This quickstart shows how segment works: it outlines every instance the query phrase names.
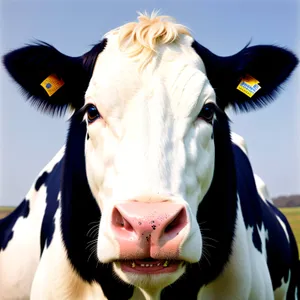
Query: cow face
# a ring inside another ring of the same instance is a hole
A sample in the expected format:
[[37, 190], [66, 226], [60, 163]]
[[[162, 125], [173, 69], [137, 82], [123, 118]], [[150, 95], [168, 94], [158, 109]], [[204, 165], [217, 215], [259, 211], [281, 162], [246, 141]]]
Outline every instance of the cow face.
[[[297, 64], [297, 58], [288, 50], [273, 46], [260, 46], [246, 47], [237, 54], [226, 57], [219, 57], [193, 40], [186, 28], [165, 17], [141, 15], [138, 23], [130, 23], [108, 33], [103, 41], [81, 57], [68, 57], [47, 44], [32, 45], [8, 53], [4, 58], [4, 64], [11, 75], [22, 87], [34, 104], [46, 111], [60, 112], [71, 106], [86, 124], [85, 155], [86, 175], [90, 189], [101, 210], [101, 218], [97, 243], [97, 255], [100, 262], [112, 264], [117, 275], [126, 282], [149, 290], [158, 289], [172, 283], [184, 273], [186, 263], [197, 263], [202, 257], [202, 242], [201, 227], [196, 218], [199, 206], [210, 187], [217, 187], [214, 177], [215, 171], [215, 145], [222, 145], [214, 141], [213, 127], [216, 109], [223, 111], [229, 106], [246, 111], [260, 107], [270, 102], [280, 86], [289, 76]], [[62, 196], [63, 209], [70, 209], [73, 201]], [[67, 149], [67, 151], [76, 153], [76, 149]], [[76, 241], [76, 233], [71, 236]], [[65, 189], [74, 189], [71, 185]]]
[[[87, 177], [92, 192], [100, 207], [102, 215], [98, 241], [98, 257], [101, 262], [114, 262], [115, 270], [123, 278], [132, 283], [154, 277], [156, 286], [159, 277], [166, 285], [183, 274], [184, 262], [198, 262], [201, 256], [202, 244], [200, 230], [196, 220], [197, 207], [211, 184], [214, 168], [214, 157], [213, 124], [216, 105], [215, 93], [206, 75], [202, 60], [191, 47], [192, 38], [184, 35], [174, 45], [161, 45], [155, 57], [145, 66], [141, 66], [144, 61], [143, 56], [139, 59], [120, 48], [119, 41], [122, 31], [107, 35], [107, 44], [103, 52], [99, 54], [92, 77], [85, 95], [85, 114], [84, 119], [87, 125], [87, 136], [85, 147]], [[153, 38], [150, 31], [144, 42]]]

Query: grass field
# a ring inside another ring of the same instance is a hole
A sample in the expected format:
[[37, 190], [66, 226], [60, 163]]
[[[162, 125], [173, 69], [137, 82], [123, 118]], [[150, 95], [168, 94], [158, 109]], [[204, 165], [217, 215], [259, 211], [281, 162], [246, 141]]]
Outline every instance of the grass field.
[[9, 207], [5, 206], [7, 207], [1, 207], [0, 205], [0, 219], [3, 218], [8, 214], [15, 208], [13, 207]]
[[[300, 207], [293, 207], [289, 208], [282, 208], [280, 209], [286, 216], [290, 223], [297, 240], [298, 245], [298, 249], [300, 249]], [[5, 217], [8, 213], [12, 211], [13, 208], [11, 207], [0, 207], [0, 219]], [[300, 259], [300, 255], [299, 253], [299, 257]]]
[[[299, 251], [300, 249], [300, 207], [293, 207], [289, 208], [281, 208], [280, 210], [284, 213], [288, 220], [291, 225], [292, 228], [297, 241]], [[300, 259], [300, 255], [299, 253], [299, 257]]]

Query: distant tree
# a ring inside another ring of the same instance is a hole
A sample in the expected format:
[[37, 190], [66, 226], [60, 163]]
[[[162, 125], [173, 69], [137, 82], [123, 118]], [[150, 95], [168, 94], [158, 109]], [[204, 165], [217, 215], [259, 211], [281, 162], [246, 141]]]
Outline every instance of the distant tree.
[[274, 203], [277, 207], [299, 207], [300, 205], [300, 195], [292, 195], [288, 196], [280, 196], [272, 199]]

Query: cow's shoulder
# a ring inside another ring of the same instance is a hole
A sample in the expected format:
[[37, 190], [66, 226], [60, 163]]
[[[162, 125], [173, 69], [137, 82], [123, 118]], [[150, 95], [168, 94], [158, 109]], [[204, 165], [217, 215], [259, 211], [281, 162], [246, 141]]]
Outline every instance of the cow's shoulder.
[[41, 226], [41, 235], [40, 239], [41, 247], [41, 251], [43, 251], [44, 247], [49, 247], [52, 240], [55, 229], [55, 223], [54, 219], [55, 215], [60, 203], [62, 176], [64, 161], [64, 146], [51, 161], [48, 166], [44, 169], [39, 178], [37, 182], [37, 188], [41, 189], [42, 187], [44, 190], [44, 194], [45, 208]]
[[17, 222], [32, 217], [34, 219], [38, 229], [41, 221], [46, 214], [47, 216], [50, 207], [50, 203], [53, 209], [53, 201], [49, 201], [53, 198], [53, 193], [59, 185], [58, 181], [59, 181], [62, 163], [65, 147], [62, 147], [55, 156], [51, 159], [38, 175], [31, 186], [31, 187], [23, 200], [16, 208], [13, 212], [0, 221], [0, 251], [5, 249], [10, 241], [14, 237], [15, 226]]
[[264, 260], [268, 267], [274, 290], [282, 286], [282, 284], [287, 283], [291, 275], [291, 269], [297, 260], [296, 253], [297, 249], [294, 236], [287, 220], [283, 213], [270, 202], [263, 200], [257, 190], [255, 179], [249, 159], [245, 153], [237, 146], [233, 144], [233, 150], [235, 159], [237, 186], [237, 191], [241, 207], [244, 223], [251, 239], [249, 242], [252, 243], [254, 251], [258, 251], [264, 258]]
[[60, 187], [60, 180], [64, 154], [64, 146], [42, 170], [36, 178], [24, 199], [12, 213], [0, 221], [0, 299], [4, 295], [9, 295], [13, 298], [29, 298], [32, 281], [41, 256], [41, 243], [46, 244], [53, 233], [52, 217], [57, 209], [57, 201], [56, 192]]

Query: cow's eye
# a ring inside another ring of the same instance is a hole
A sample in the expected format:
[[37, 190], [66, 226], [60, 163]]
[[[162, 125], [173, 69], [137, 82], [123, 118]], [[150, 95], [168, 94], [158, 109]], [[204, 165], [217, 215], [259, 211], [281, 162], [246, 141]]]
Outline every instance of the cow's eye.
[[210, 103], [205, 104], [202, 109], [198, 117], [204, 120], [209, 123], [213, 123], [212, 122], [215, 112], [216, 107], [214, 103], [210, 102]]
[[88, 122], [89, 124], [93, 122], [100, 117], [100, 115], [97, 109], [94, 105], [91, 105], [87, 108], [86, 113], [87, 111]]

